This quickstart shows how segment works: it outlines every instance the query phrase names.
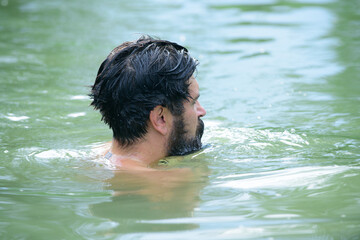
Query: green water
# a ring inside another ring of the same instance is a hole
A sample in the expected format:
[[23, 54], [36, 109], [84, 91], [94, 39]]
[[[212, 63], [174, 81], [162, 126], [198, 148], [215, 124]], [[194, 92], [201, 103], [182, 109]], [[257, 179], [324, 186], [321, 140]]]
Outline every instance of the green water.
[[[134, 1], [50, 1], [0, 0], [0, 239], [360, 239], [360, 5], [358, 0], [314, 0], [292, 1], [281, 0], [237, 1], [146, 0]], [[94, 160], [93, 146], [111, 140], [111, 132], [100, 121], [100, 116], [89, 107], [88, 86], [93, 83], [98, 67], [110, 50], [122, 42], [138, 38], [140, 33], [145, 33], [178, 42], [186, 46], [200, 62], [197, 76], [201, 92], [201, 103], [206, 109], [204, 142], [207, 146], [201, 151], [183, 158], [170, 158], [161, 168], [187, 169], [182, 180], [162, 177], [138, 176], [114, 171], [103, 162]]]

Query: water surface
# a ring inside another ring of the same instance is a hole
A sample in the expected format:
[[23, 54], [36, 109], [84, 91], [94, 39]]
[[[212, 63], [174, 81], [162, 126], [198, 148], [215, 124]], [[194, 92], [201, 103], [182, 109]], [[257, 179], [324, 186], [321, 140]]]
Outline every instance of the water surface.
[[[360, 127], [360, 30], [360, 4], [358, 0], [248, 1], [166, 1], [162, 0], [120, 1], [49, 1], [2, 0], [0, 10], [0, 157], [0, 238], [6, 239], [77, 239], [360, 239]], [[208, 146], [201, 151], [185, 157], [168, 158], [158, 168], [181, 170], [183, 177], [171, 176], [134, 175], [113, 171], [106, 163], [94, 160], [93, 147], [110, 140], [112, 132], [100, 122], [100, 116], [89, 107], [88, 92], [100, 64], [111, 49], [124, 41], [138, 38], [142, 32], [184, 44], [201, 63], [197, 75], [201, 93], [201, 103], [206, 109], [204, 142]]]

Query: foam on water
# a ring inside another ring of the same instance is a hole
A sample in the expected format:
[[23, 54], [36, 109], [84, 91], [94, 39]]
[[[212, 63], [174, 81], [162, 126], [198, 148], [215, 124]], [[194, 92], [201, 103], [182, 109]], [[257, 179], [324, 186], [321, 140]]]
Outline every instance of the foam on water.
[[204, 126], [206, 126], [203, 139], [203, 143], [212, 145], [210, 148], [205, 150], [206, 152], [219, 153], [224, 153], [231, 151], [231, 155], [227, 154], [230, 158], [242, 156], [241, 161], [245, 161], [250, 155], [250, 158], [255, 155], [265, 155], [269, 153], [280, 152], [288, 152], [301, 149], [309, 146], [310, 144], [307, 138], [306, 134], [297, 134], [294, 129], [280, 131], [262, 130], [252, 128], [230, 127], [223, 127], [207, 121]]
[[236, 144], [248, 142], [249, 144], [261, 146], [263, 143], [265, 147], [266, 146], [272, 143], [279, 142], [292, 146], [302, 147], [305, 145], [309, 145], [309, 142], [303, 137], [306, 137], [306, 134], [300, 135], [296, 134], [294, 129], [289, 130], [285, 130], [281, 132], [276, 132], [268, 130], [259, 130], [251, 128], [231, 127], [222, 127], [215, 122], [209, 121], [205, 122], [206, 129], [204, 137], [204, 141], [217, 141], [222, 140]]
[[36, 159], [42, 160], [51, 159], [56, 159], [58, 158], [63, 159], [74, 158], [78, 158], [83, 156], [83, 153], [77, 150], [59, 149], [55, 149], [57, 150], [48, 150], [37, 153], [34, 155]]
[[76, 113], [71, 113], [66, 116], [70, 117], [75, 118], [83, 116], [87, 115], [86, 114], [85, 112], [74, 112]]
[[14, 114], [10, 113], [9, 112], [8, 116], [6, 116], [4, 117], [12, 121], [17, 121], [15, 122], [20, 121], [21, 121], [29, 119], [31, 117], [25, 116], [15, 116]]
[[74, 96], [73, 96], [69, 99], [74, 100], [89, 100], [89, 96], [83, 95], [76, 95]]

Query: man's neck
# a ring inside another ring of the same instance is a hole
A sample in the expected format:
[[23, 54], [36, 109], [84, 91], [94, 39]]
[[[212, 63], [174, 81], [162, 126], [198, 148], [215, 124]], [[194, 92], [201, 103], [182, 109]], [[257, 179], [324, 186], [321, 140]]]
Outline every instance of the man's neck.
[[123, 146], [115, 139], [112, 140], [112, 144], [109, 151], [111, 155], [109, 159], [114, 164], [119, 167], [127, 168], [142, 167], [150, 167], [157, 163], [158, 161], [166, 156], [166, 147], [165, 142], [160, 139], [157, 139], [156, 136], [149, 137], [147, 134], [147, 137], [129, 146]]

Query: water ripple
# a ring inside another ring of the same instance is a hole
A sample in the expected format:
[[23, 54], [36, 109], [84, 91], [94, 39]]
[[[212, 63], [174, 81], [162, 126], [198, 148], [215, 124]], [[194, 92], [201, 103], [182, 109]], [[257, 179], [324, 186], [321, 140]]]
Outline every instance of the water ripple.
[[[218, 177], [218, 179], [227, 179], [227, 181], [217, 183], [217, 187], [225, 187], [242, 189], [275, 188], [286, 188], [305, 187], [308, 189], [317, 189], [323, 187], [328, 179], [332, 177], [336, 174], [339, 174], [351, 169], [351, 167], [341, 166], [331, 166], [319, 167], [313, 166], [311, 167], [305, 167], [293, 168], [282, 170], [263, 172], [257, 173], [243, 174], [224, 176]], [[228, 180], [231, 178], [237, 178], [234, 180]]]

